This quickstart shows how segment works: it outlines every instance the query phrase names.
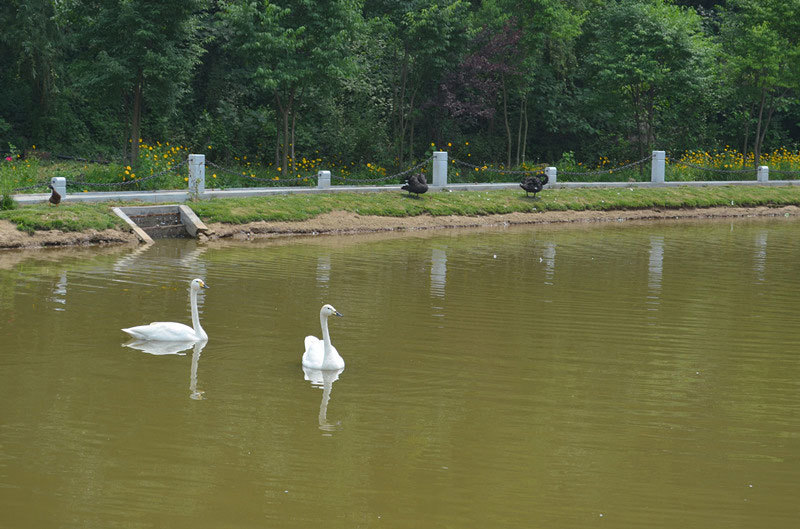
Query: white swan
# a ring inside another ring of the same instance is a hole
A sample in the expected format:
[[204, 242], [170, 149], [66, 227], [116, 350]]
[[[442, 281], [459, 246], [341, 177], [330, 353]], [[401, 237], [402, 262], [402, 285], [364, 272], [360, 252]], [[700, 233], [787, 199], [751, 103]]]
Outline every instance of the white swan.
[[155, 322], [145, 325], [121, 329], [138, 340], [181, 342], [191, 341], [192, 342], [208, 340], [208, 336], [200, 324], [197, 305], [197, 293], [202, 288], [209, 288], [202, 279], [197, 278], [191, 281], [189, 289], [190, 295], [192, 322], [193, 328], [184, 324], [172, 322]]
[[341, 317], [342, 316], [333, 306], [326, 304], [320, 309], [320, 322], [322, 330], [323, 339], [321, 340], [314, 336], [306, 336], [304, 341], [305, 347], [305, 351], [302, 358], [302, 366], [306, 368], [324, 370], [338, 370], [343, 369], [345, 365], [344, 361], [336, 349], [331, 343], [327, 321], [329, 316], [334, 315]]

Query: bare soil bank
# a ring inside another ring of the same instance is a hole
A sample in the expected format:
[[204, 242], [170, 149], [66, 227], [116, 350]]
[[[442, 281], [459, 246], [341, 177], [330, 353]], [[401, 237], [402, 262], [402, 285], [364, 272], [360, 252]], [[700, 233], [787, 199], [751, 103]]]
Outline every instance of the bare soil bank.
[[600, 223], [628, 221], [683, 219], [695, 219], [800, 216], [800, 209], [796, 205], [777, 208], [764, 207], [746, 208], [742, 207], [694, 208], [661, 210], [657, 209], [600, 211], [568, 211], [504, 214], [472, 217], [464, 216], [447, 216], [435, 217], [426, 215], [411, 217], [391, 217], [363, 216], [353, 213], [340, 211], [321, 215], [310, 220], [298, 222], [257, 222], [240, 225], [214, 223], [209, 226], [213, 232], [211, 239], [227, 239], [240, 240], [301, 235], [342, 234], [446, 228], [483, 227], [504, 225], [587, 223]]
[[[324, 214], [306, 221], [284, 222], [257, 222], [239, 225], [215, 223], [209, 225], [212, 231], [210, 240], [243, 240], [304, 235], [368, 233], [372, 232], [508, 225], [539, 224], [590, 223], [651, 220], [731, 218], [751, 217], [800, 216], [800, 209], [796, 205], [777, 208], [765, 207], [746, 208], [737, 207], [595, 211], [570, 211], [505, 214], [473, 217], [461, 216], [434, 216], [396, 217], [362, 216], [354, 213], [340, 211]], [[31, 248], [42, 247], [110, 244], [137, 244], [135, 235], [125, 231], [113, 230], [77, 232], [41, 231], [29, 234], [18, 231], [14, 225], [6, 221], [0, 221], [0, 248]]]

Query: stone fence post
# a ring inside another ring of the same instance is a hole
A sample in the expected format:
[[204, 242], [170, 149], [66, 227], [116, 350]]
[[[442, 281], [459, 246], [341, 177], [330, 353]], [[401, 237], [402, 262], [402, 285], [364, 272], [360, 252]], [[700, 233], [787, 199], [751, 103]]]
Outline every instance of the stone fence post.
[[330, 189], [331, 185], [331, 172], [327, 170], [320, 170], [317, 174], [317, 189]]
[[444, 151], [435, 151], [433, 154], [433, 165], [432, 169], [433, 179], [432, 186], [441, 186], [443, 187], [447, 185], [448, 155], [448, 153]]
[[189, 194], [193, 199], [197, 199], [201, 198], [205, 190], [205, 154], [190, 154], [188, 158], [189, 176]]
[[548, 184], [555, 184], [557, 181], [557, 169], [558, 168], [550, 166], [552, 167], [546, 167], [544, 170], [545, 174], [548, 178]]
[[651, 174], [651, 183], [665, 183], [665, 151], [652, 151]]

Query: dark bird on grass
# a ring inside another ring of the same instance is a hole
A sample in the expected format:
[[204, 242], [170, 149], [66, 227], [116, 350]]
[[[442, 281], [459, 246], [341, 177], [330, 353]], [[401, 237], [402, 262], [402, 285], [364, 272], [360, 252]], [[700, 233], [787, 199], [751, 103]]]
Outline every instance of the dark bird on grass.
[[526, 191], [526, 196], [529, 196], [530, 192], [534, 193], [534, 198], [538, 192], [542, 191], [544, 185], [548, 183], [549, 179], [547, 175], [543, 173], [533, 176], [526, 176], [521, 184], [520, 182], [520, 187]]
[[48, 184], [48, 188], [52, 191], [51, 195], [49, 198], [49, 203], [53, 205], [59, 205], [60, 202], [62, 197], [61, 196], [55, 189], [52, 185], [53, 184]]
[[400, 188], [409, 192], [409, 194], [414, 193], [418, 196], [427, 192], [428, 188], [428, 184], [425, 177], [423, 173], [415, 173], [406, 178], [406, 184]]

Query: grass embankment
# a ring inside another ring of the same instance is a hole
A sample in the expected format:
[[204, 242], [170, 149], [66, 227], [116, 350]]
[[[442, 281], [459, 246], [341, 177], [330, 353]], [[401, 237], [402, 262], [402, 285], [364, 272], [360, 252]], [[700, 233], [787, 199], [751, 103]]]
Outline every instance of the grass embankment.
[[[800, 186], [726, 186], [720, 187], [568, 189], [545, 190], [536, 197], [526, 197], [522, 190], [475, 191], [430, 193], [414, 199], [401, 192], [360, 193], [300, 194], [234, 199], [216, 199], [189, 204], [203, 221], [241, 224], [257, 221], [299, 221], [336, 210], [368, 215], [400, 217], [422, 215], [442, 216], [449, 215], [478, 216], [518, 212], [577, 211], [594, 210], [598, 211], [661, 208], [701, 208], [727, 206], [746, 207], [800, 205]], [[110, 210], [117, 203], [75, 204], [64, 203], [56, 208], [45, 205], [28, 206], [0, 212], [0, 218], [13, 222], [23, 231], [58, 229], [65, 231], [80, 231], [91, 229], [124, 228], [124, 224]]]
[[67, 232], [78, 232], [92, 229], [96, 230], [115, 229], [127, 229], [125, 223], [111, 211], [112, 206], [107, 203], [101, 204], [69, 204], [65, 203], [55, 207], [44, 205], [36, 205], [20, 207], [16, 209], [0, 211], [0, 220], [7, 220], [17, 225], [19, 230], [31, 233], [36, 230], [61, 230]]
[[210, 200], [190, 205], [205, 222], [244, 223], [262, 220], [275, 221], [298, 221], [308, 219], [320, 214], [339, 210], [365, 215], [392, 216], [396, 217], [422, 215], [442, 216], [449, 215], [475, 216], [521, 212], [567, 211], [663, 208], [686, 208], [730, 206], [746, 207], [800, 205], [800, 186], [765, 187], [725, 186], [719, 187], [646, 188], [546, 190], [535, 198], [526, 196], [521, 190], [508, 190], [429, 193], [418, 199], [394, 192], [380, 193], [340, 193], [309, 195], [287, 195], [241, 199]]

